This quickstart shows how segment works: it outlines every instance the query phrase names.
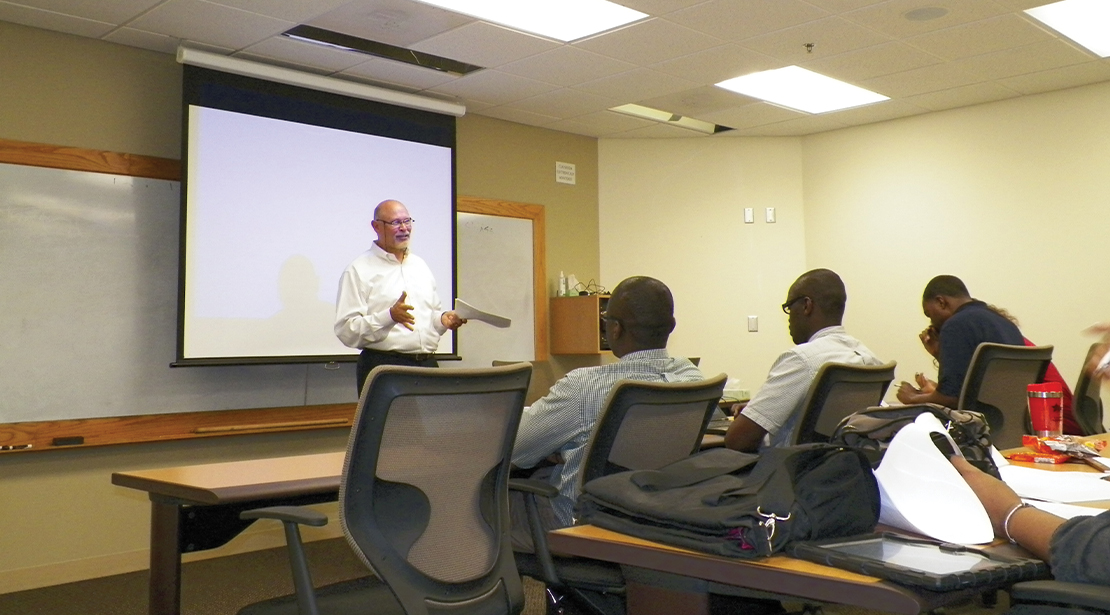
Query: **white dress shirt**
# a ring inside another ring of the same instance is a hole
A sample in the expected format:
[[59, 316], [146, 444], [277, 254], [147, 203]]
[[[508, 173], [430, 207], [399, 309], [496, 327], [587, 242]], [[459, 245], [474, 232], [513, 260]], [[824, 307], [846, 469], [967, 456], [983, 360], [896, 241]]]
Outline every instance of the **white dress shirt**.
[[[409, 251], [402, 262], [392, 254], [382, 249], [375, 243], [351, 263], [341, 276], [337, 298], [335, 334], [347, 347], [414, 354], [437, 352], [441, 335], [448, 329], [440, 322], [443, 312], [434, 277], [424, 260]], [[412, 330], [394, 322], [389, 312], [403, 292], [407, 292], [406, 303], [412, 306], [415, 323]]]

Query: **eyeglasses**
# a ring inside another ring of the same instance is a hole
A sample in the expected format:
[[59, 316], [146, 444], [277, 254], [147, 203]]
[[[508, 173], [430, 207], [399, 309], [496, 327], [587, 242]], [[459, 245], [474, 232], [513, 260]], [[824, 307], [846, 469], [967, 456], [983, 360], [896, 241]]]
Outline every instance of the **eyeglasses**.
[[400, 226], [412, 227], [415, 220], [412, 218], [404, 218], [396, 220], [388, 221], [379, 219], [375, 220], [385, 225], [393, 227], [394, 229], [402, 227]]
[[809, 300], [809, 296], [799, 296], [789, 300], [781, 306], [782, 311], [786, 314], [790, 314], [792, 309], [793, 305], [802, 300]]
[[603, 321], [611, 321], [621, 323], [619, 319], [609, 316], [607, 311], [600, 312], [600, 316]]

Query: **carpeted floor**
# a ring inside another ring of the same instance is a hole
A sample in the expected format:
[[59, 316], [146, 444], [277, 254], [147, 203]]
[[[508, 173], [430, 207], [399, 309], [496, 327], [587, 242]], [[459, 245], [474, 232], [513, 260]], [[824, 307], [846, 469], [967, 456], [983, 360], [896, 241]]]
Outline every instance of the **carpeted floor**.
[[[243, 606], [272, 597], [292, 593], [287, 559], [283, 547], [183, 564], [182, 579], [182, 615], [233, 615]], [[141, 571], [85, 581], [0, 595], [0, 615], [147, 615], [147, 571]], [[352, 553], [343, 538], [307, 543], [306, 549], [316, 584], [322, 585], [365, 575], [365, 568]], [[526, 577], [525, 589], [527, 604], [523, 615], [544, 615], [544, 585]], [[997, 615], [1005, 610], [1005, 595], [1000, 593], [1000, 604], [991, 610], [976, 602], [945, 609], [945, 615]], [[825, 615], [877, 615], [867, 611], [827, 604], [824, 608]], [[796, 610], [801, 605], [787, 604], [787, 609]]]

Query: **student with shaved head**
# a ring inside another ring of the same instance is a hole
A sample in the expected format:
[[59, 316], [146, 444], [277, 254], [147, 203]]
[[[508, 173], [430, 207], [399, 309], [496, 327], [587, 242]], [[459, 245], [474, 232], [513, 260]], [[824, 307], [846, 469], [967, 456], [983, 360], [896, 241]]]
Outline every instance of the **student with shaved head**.
[[788, 329], [795, 347], [783, 353], [772, 366], [765, 383], [732, 423], [725, 437], [725, 445], [735, 450], [755, 452], [762, 446], [787, 446], [793, 430], [803, 411], [803, 403], [812, 382], [821, 366], [830, 362], [875, 366], [883, 364], [866, 346], [846, 332], [841, 324], [847, 300], [845, 286], [837, 274], [827, 269], [816, 269], [805, 273], [792, 284], [781, 307], [788, 316]]

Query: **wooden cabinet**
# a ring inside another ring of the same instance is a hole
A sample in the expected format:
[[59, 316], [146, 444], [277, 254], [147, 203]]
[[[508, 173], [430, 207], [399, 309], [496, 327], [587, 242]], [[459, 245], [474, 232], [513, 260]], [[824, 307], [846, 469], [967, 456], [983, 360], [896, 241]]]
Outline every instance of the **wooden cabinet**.
[[573, 297], [556, 297], [551, 299], [551, 333], [550, 348], [552, 354], [599, 354], [610, 350], [608, 342], [604, 337], [604, 327], [600, 315], [606, 308], [610, 295], [590, 295]]

